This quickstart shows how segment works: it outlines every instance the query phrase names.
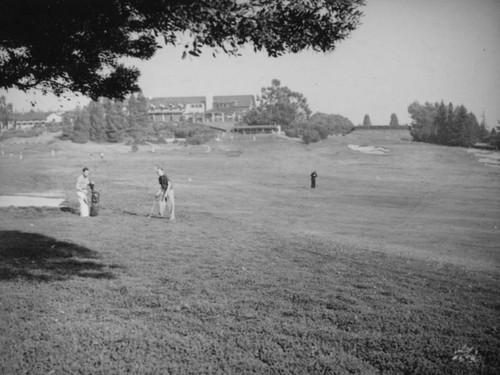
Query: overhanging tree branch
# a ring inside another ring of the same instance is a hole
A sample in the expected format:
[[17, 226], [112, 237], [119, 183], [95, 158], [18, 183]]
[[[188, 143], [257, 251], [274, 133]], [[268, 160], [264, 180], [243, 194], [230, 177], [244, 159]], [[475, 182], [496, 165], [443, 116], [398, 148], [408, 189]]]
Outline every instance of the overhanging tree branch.
[[178, 46], [189, 35], [182, 55], [200, 56], [203, 46], [238, 56], [240, 47], [246, 44], [252, 45], [255, 51], [265, 50], [271, 56], [294, 53], [307, 49], [324, 52], [334, 50], [338, 42], [346, 38], [358, 25], [364, 0], [307, 0], [301, 1], [279, 0], [158, 0], [154, 1], [138, 0], [89, 0], [77, 2], [72, 0], [47, 0], [35, 2], [28, 0], [4, 0], [0, 17], [0, 87], [26, 90], [35, 86], [50, 88], [59, 96], [66, 90], [79, 92], [95, 99], [103, 96], [111, 98], [122, 99], [139, 89], [137, 83], [139, 73], [136, 68], [123, 66], [117, 63], [126, 56], [147, 60], [164, 44]]

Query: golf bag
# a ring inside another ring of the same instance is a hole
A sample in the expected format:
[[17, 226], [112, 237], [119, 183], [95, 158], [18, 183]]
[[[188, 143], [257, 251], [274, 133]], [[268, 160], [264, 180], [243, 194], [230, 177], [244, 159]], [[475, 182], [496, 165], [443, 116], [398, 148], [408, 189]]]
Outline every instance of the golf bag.
[[90, 216], [97, 216], [98, 214], [100, 199], [100, 194], [98, 191], [94, 190], [94, 186], [93, 184], [89, 187], [91, 187], [91, 199]]

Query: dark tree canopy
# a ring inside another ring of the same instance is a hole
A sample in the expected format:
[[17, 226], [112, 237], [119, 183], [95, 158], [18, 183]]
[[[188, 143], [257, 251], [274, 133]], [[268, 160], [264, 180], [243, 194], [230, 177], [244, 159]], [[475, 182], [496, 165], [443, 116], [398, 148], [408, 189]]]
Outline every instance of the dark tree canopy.
[[148, 59], [163, 45], [184, 45], [184, 54], [199, 55], [204, 46], [236, 56], [240, 47], [246, 44], [252, 45], [255, 51], [265, 50], [271, 56], [308, 49], [319, 51], [331, 51], [358, 26], [361, 15], [360, 9], [366, 0], [316, 0], [300, 1], [278, 0], [89, 0], [82, 1], [65, 0], [3, 0], [0, 15], [0, 88], [15, 88], [25, 91], [36, 88], [59, 95], [69, 91], [82, 93], [96, 100], [102, 96], [122, 100], [129, 94], [139, 90], [137, 83], [139, 72], [137, 68], [126, 66], [121, 62], [124, 57]]
[[477, 120], [476, 116], [462, 105], [455, 107], [450, 103], [446, 106], [442, 100], [441, 103], [434, 103], [426, 102], [423, 106], [417, 102], [411, 103], [407, 109], [412, 119], [412, 123], [411, 134], [414, 141], [425, 142], [453, 146], [457, 146], [468, 147], [488, 137], [488, 133], [484, 123], [480, 125]]

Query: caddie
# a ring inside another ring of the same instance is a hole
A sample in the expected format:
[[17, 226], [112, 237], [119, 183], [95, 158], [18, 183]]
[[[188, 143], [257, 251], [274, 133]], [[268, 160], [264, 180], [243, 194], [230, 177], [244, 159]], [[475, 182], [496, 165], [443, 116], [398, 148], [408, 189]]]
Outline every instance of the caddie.
[[91, 183], [89, 176], [89, 168], [85, 167], [82, 170], [82, 174], [78, 176], [76, 185], [77, 195], [79, 200], [80, 210], [80, 217], [88, 217], [89, 215], [88, 192], [88, 188]]

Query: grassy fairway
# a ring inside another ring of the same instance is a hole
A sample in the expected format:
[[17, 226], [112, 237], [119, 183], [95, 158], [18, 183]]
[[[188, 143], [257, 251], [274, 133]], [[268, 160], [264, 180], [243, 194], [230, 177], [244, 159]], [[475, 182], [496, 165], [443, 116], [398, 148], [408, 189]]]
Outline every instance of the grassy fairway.
[[[0, 144], [7, 155], [0, 159], [0, 194], [63, 191], [70, 209], [0, 208], [0, 374], [250, 374], [497, 374], [500, 370], [500, 292], [499, 287], [500, 169], [484, 166], [462, 149], [408, 143], [406, 132], [356, 132], [309, 146], [272, 136], [241, 136], [199, 147], [165, 146], [153, 153], [145, 147], [134, 153], [122, 145], [75, 145], [64, 143]], [[73, 189], [82, 166], [88, 166], [103, 198], [99, 217], [83, 219], [74, 214], [78, 203]], [[175, 185], [177, 221], [148, 217], [158, 183], [153, 167], [162, 165]], [[382, 146], [391, 150], [388, 155], [367, 155], [348, 149], [348, 143]], [[308, 176], [314, 170], [318, 171], [317, 190], [309, 189]], [[23, 149], [23, 160], [7, 154]]]

